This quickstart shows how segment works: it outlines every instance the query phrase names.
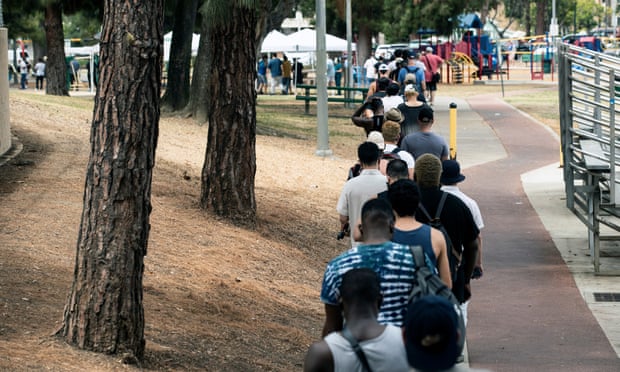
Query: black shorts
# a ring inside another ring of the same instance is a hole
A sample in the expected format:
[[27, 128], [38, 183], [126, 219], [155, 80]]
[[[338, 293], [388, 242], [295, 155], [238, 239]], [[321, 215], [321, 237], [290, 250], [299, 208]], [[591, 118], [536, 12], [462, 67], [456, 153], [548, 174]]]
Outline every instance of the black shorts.
[[430, 91], [436, 91], [437, 89], [437, 84], [435, 82], [431, 82], [427, 81], [426, 84], [426, 89]]

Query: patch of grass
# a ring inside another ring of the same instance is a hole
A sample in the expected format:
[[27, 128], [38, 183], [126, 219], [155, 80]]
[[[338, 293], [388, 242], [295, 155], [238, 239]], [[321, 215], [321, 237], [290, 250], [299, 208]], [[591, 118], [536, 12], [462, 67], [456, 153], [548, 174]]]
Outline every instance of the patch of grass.
[[511, 96], [506, 97], [505, 101], [522, 111], [527, 113], [538, 120], [551, 127], [555, 132], [559, 134], [559, 98], [557, 89], [551, 90], [544, 90]]
[[27, 92], [23, 92], [16, 90], [11, 90], [10, 94], [16, 97], [25, 98], [44, 104], [51, 106], [61, 106], [70, 107], [82, 110], [92, 111], [94, 107], [94, 97], [90, 96], [57, 96], [44, 94], [42, 95], [37, 95]]

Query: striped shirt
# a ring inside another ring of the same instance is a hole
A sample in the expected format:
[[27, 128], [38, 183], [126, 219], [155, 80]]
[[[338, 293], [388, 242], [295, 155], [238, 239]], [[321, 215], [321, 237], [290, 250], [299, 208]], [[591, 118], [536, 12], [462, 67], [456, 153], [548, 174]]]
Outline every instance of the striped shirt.
[[[401, 327], [403, 322], [407, 306], [409, 294], [411, 293], [415, 275], [415, 265], [409, 246], [399, 244], [391, 242], [386, 242], [381, 244], [367, 245], [359, 245], [340, 255], [328, 263], [324, 275], [321, 293], [321, 301], [330, 305], [338, 306], [340, 298], [340, 286], [344, 273], [355, 268], [372, 268], [379, 277], [383, 299], [377, 320], [383, 324], [390, 324]], [[426, 264], [431, 270], [435, 269], [429, 258], [425, 255]]]

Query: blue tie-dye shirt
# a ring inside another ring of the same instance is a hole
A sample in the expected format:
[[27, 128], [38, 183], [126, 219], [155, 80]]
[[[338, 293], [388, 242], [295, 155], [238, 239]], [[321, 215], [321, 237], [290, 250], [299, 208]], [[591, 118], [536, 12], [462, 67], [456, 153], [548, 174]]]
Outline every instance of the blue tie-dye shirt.
[[[376, 272], [380, 280], [383, 299], [377, 320], [383, 324], [390, 324], [400, 327], [402, 325], [407, 306], [409, 294], [411, 293], [415, 275], [415, 265], [409, 246], [398, 244], [389, 241], [381, 244], [361, 245], [353, 248], [330, 261], [327, 265], [324, 275], [321, 293], [321, 301], [330, 305], [338, 306], [340, 298], [340, 286], [344, 273], [355, 268], [371, 268]], [[431, 270], [435, 270], [426, 254], [425, 256], [426, 264]]]

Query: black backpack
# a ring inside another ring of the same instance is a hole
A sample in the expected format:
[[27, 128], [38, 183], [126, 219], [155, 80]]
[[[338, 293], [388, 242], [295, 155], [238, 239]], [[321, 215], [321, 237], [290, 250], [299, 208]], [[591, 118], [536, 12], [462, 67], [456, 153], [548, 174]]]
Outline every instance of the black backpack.
[[410, 246], [416, 269], [412, 291], [407, 302], [411, 303], [427, 295], [434, 295], [446, 298], [454, 307], [458, 317], [458, 327], [460, 332], [460, 336], [458, 344], [458, 351], [460, 355], [463, 350], [466, 337], [466, 331], [464, 317], [460, 307], [460, 303], [450, 289], [444, 283], [439, 276], [430, 270], [426, 264], [422, 246]]
[[456, 280], [457, 276], [457, 271], [460, 265], [462, 257], [462, 247], [454, 247], [450, 238], [445, 228], [442, 223], [440, 218], [443, 207], [448, 194], [442, 191], [442, 195], [438, 205], [436, 213], [434, 218], [431, 218], [429, 214], [422, 203], [420, 201], [418, 208], [427, 218], [430, 226], [441, 231], [445, 238], [449, 261], [450, 271], [453, 284]]

